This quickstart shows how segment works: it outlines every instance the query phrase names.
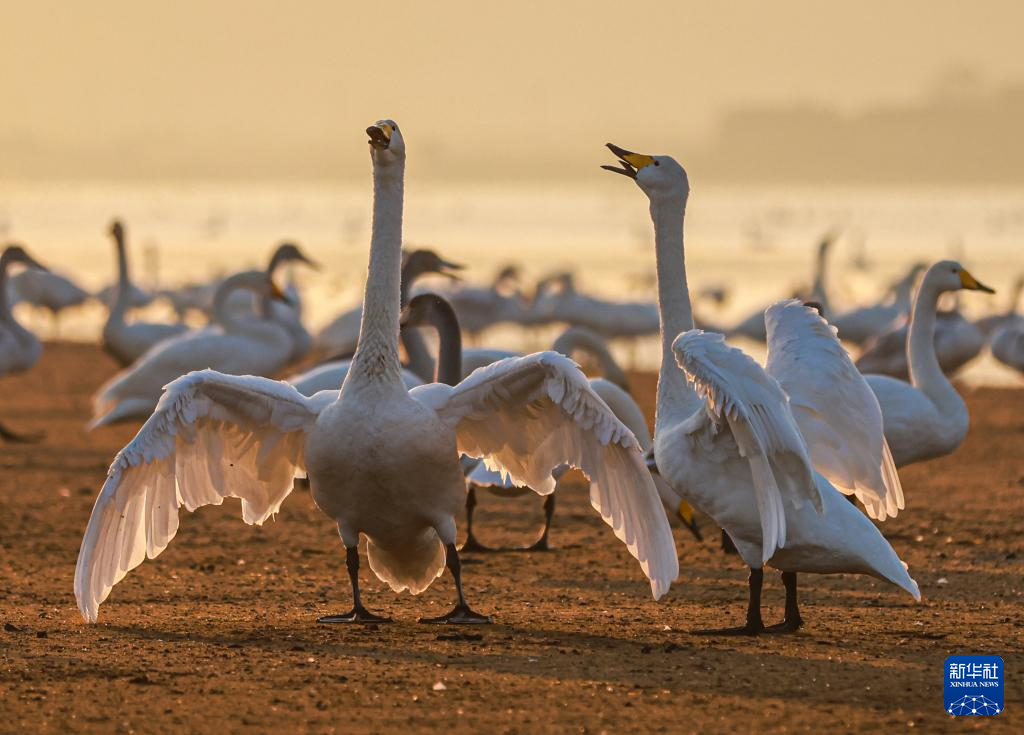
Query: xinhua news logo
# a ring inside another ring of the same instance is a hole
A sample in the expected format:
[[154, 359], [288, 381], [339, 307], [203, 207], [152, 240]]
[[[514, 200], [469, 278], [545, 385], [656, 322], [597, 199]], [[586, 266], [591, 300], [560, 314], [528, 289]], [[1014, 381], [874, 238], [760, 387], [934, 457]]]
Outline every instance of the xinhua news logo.
[[944, 696], [945, 710], [952, 715], [996, 715], [1002, 713], [1004, 706], [1004, 667], [1002, 657], [991, 655], [954, 655], [947, 658], [945, 662], [945, 679]]

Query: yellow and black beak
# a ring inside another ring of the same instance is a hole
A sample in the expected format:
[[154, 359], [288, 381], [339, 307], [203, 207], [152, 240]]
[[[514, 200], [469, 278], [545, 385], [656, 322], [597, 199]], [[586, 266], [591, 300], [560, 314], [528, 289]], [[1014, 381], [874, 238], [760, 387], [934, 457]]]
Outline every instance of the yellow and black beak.
[[389, 147], [394, 130], [392, 126], [388, 123], [378, 123], [367, 127], [366, 132], [369, 137], [368, 143], [376, 150], [385, 150]]
[[981, 291], [987, 293], [994, 294], [995, 290], [981, 283], [969, 272], [965, 269], [960, 269], [960, 280], [963, 289]]
[[677, 516], [683, 524], [693, 535], [697, 541], [704, 541], [698, 525], [696, 521], [693, 508], [684, 500], [681, 500], [677, 508]]
[[649, 165], [658, 165], [652, 156], [632, 152], [610, 143], [605, 145], [611, 152], [619, 158], [619, 166], [602, 165], [601, 168], [615, 173], [624, 175], [635, 180], [637, 176], [638, 171]]

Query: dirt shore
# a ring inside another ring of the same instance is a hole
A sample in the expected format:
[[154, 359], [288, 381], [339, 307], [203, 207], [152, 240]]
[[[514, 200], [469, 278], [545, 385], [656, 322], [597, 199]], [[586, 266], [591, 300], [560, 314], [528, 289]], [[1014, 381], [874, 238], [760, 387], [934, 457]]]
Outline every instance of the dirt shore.
[[[375, 627], [317, 626], [316, 616], [349, 609], [350, 597], [342, 550], [332, 523], [314, 507], [308, 492], [295, 491], [276, 520], [259, 529], [243, 524], [235, 501], [183, 515], [180, 531], [165, 553], [129, 574], [103, 606], [99, 625], [84, 625], [75, 606], [72, 581], [77, 550], [92, 503], [114, 453], [132, 437], [136, 426], [84, 432], [92, 392], [115, 368], [95, 347], [51, 343], [33, 372], [0, 381], [0, 418], [17, 429], [46, 431], [47, 439], [38, 445], [0, 445], [0, 732], [454, 732], [876, 732], [897, 729], [1024, 731], [1021, 628], [1024, 603], [1024, 391], [980, 389], [967, 396], [973, 424], [965, 445], [950, 457], [901, 471], [908, 509], [882, 528], [919, 583], [925, 600], [919, 605], [897, 588], [861, 576], [801, 577], [805, 629], [794, 635], [710, 640], [687, 631], [740, 622], [745, 604], [746, 572], [737, 559], [720, 554], [715, 526], [703, 517], [703, 544], [677, 528], [682, 576], [662, 602], [653, 603], [639, 567], [591, 509], [582, 485], [560, 492], [552, 536], [555, 552], [468, 555], [464, 575], [471, 603], [496, 619], [491, 627], [441, 628], [417, 624], [417, 618], [447, 610], [455, 593], [447, 574], [421, 596], [394, 595], [363, 566], [364, 603], [396, 621]], [[953, 653], [997, 653], [1006, 661], [1006, 711], [998, 716], [955, 720], [942, 711], [943, 659]], [[540, 498], [501, 499], [484, 496], [479, 516], [482, 541], [527, 545], [541, 524]], [[781, 582], [768, 572], [764, 602], [766, 622], [781, 618]], [[653, 410], [654, 376], [632, 376], [645, 410]]]

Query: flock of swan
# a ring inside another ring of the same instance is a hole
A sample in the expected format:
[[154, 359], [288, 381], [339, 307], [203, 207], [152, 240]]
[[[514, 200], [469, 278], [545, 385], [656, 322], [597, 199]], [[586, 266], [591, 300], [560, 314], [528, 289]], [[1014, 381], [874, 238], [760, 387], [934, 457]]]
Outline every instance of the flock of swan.
[[[798, 573], [859, 573], [886, 580], [920, 600], [919, 587], [880, 529], [906, 506], [897, 468], [954, 452], [969, 430], [968, 408], [947, 377], [955, 347], [963, 354], [968, 324], [999, 359], [1024, 371], [1024, 318], [1016, 313], [1017, 288], [1009, 311], [975, 324], [939, 308], [940, 296], [967, 290], [992, 292], [956, 261], [913, 267], [879, 303], [833, 316], [822, 273], [833, 236], [819, 247], [817, 276], [807, 301], [789, 298], [770, 305], [726, 333], [766, 341], [768, 358], [763, 366], [714, 331], [697, 328], [687, 282], [683, 226], [690, 187], [685, 169], [671, 157], [636, 153], [609, 143], [617, 163], [601, 167], [632, 180], [649, 201], [657, 268], [657, 302], [612, 303], [579, 293], [567, 274], [546, 279], [531, 303], [506, 288], [518, 275], [506, 269], [490, 287], [455, 287], [441, 294], [413, 286], [423, 274], [457, 276], [462, 267], [426, 250], [403, 253], [402, 229], [406, 143], [397, 123], [384, 119], [367, 128], [373, 172], [373, 221], [363, 304], [341, 315], [314, 338], [303, 326], [298, 292], [279, 289], [274, 274], [285, 262], [318, 266], [293, 244], [279, 246], [265, 269], [235, 273], [190, 296], [210, 317], [203, 329], [126, 319], [147, 296], [131, 283], [124, 225], [111, 225], [119, 275], [102, 335], [103, 348], [125, 368], [99, 389], [90, 428], [126, 421], [144, 421], [135, 438], [116, 455], [91, 513], [79, 553], [73, 587], [83, 618], [96, 622], [100, 606], [125, 574], [166, 547], [177, 532], [180, 512], [238, 497], [245, 523], [261, 524], [276, 513], [299, 479], [305, 476], [317, 507], [335, 522], [345, 551], [353, 604], [348, 612], [318, 618], [322, 624], [385, 621], [365, 606], [359, 588], [360, 538], [371, 571], [396, 592], [421, 593], [448, 570], [457, 596], [452, 611], [427, 623], [487, 623], [491, 619], [470, 606], [463, 586], [460, 553], [488, 551], [473, 532], [473, 513], [479, 491], [512, 498], [531, 491], [544, 497], [544, 530], [528, 549], [546, 550], [560, 479], [573, 467], [589, 478], [591, 504], [638, 563], [656, 601], [666, 593], [680, 570], [671, 522], [679, 521], [700, 539], [695, 509], [718, 524], [750, 571], [748, 609], [743, 625], [700, 632], [723, 635], [794, 631], [802, 625], [797, 592]], [[19, 277], [18, 296], [58, 311], [39, 295], [48, 270], [17, 245], [0, 255], [0, 376], [29, 369], [40, 358], [40, 341], [11, 316], [9, 289]], [[644, 333], [660, 334], [661, 354], [653, 436], [605, 339]], [[531, 354], [463, 345], [463, 339], [501, 321], [571, 324], [549, 350]], [[765, 626], [760, 603], [764, 566], [780, 571], [787, 598], [781, 623]], [[308, 353], [315, 342], [329, 360], [283, 380], [273, 379]], [[598, 363], [603, 377], [587, 378], [571, 358], [582, 352]], [[455, 521], [465, 509], [468, 541], [458, 548]], [[839, 339], [866, 347], [856, 364]], [[34, 440], [0, 424], [0, 439]], [[871, 370], [873, 355], [891, 358], [884, 370]]]

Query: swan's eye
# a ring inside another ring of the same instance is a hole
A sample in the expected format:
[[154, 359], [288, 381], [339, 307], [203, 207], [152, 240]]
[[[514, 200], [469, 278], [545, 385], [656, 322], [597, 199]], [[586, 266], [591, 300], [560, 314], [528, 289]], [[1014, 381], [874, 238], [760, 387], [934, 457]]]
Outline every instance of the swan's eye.
[[660, 162], [656, 160], [654, 162], [655, 167], [656, 166], [660, 166]]

